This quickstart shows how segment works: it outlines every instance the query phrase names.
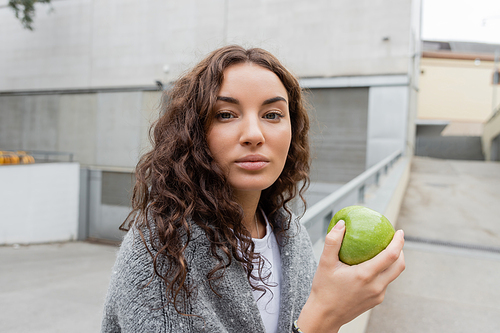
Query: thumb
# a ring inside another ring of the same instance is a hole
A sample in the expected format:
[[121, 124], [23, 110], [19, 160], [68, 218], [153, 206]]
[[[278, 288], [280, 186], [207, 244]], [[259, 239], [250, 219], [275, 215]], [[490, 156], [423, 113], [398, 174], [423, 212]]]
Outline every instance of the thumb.
[[338, 256], [342, 242], [345, 232], [345, 223], [343, 220], [339, 220], [327, 235], [325, 239], [325, 242], [322, 255], [320, 260], [322, 261], [326, 260], [329, 262], [333, 260], [338, 262]]

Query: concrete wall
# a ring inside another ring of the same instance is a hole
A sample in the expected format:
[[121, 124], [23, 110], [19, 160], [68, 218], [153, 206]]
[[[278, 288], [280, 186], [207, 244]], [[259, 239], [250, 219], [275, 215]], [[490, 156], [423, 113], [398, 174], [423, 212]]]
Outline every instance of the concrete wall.
[[155, 120], [159, 113], [158, 107], [161, 94], [157, 92], [134, 91], [136, 92], [102, 92], [74, 94], [22, 95], [0, 96], [0, 145], [2, 149], [42, 150], [49, 151], [72, 152], [76, 161], [84, 165], [94, 165], [128, 167], [135, 167], [139, 156], [149, 145], [147, 134], [151, 122]]
[[500, 161], [500, 135], [498, 135], [492, 140], [491, 144], [490, 155], [490, 160], [493, 161]]
[[6, 165], [0, 166], [0, 223], [0, 245], [18, 243], [22, 244], [73, 240], [77, 238], [79, 206], [79, 163], [47, 163], [45, 164], [15, 165]]
[[408, 106], [409, 102], [408, 97], [409, 88], [406, 86], [386, 87], [370, 87], [369, 94], [368, 119], [366, 161], [366, 168], [371, 167], [392, 153], [397, 150], [405, 151], [407, 138]]
[[[28, 95], [0, 96], [0, 148], [11, 149], [57, 151], [74, 153], [74, 159], [83, 165], [134, 168], [140, 155], [150, 146], [147, 135], [150, 124], [159, 114], [160, 93], [143, 91], [121, 92], [62, 93], [46, 95]], [[345, 183], [395, 150], [404, 146], [407, 114], [407, 86], [391, 86], [311, 89], [308, 98], [312, 108], [311, 113], [312, 127], [311, 136], [313, 161], [311, 178], [316, 182]]]
[[[475, 122], [485, 122], [492, 114], [493, 93], [492, 78], [494, 65], [493, 61], [480, 61], [479, 63], [474, 60], [442, 59], [423, 58], [421, 62], [420, 90], [418, 100], [418, 119], [430, 119]], [[500, 96], [500, 86], [496, 86], [496, 96]]]
[[172, 81], [212, 49], [228, 43], [239, 43], [249, 46], [263, 47], [273, 52], [300, 77], [322, 77], [350, 75], [403, 74], [408, 72], [408, 65], [411, 58], [412, 28], [410, 24], [415, 13], [414, 6], [420, 1], [402, 0], [364, 0], [360, 1], [338, 0], [334, 1], [268, 0], [211, 1], [195, 0], [178, 1], [172, 0], [129, 1], [117, 0], [75, 0], [53, 1], [51, 5], [38, 4], [33, 32], [23, 29], [5, 0], [0, 2], [0, 44], [3, 50], [0, 54], [0, 91], [56, 89], [154, 85], [154, 80]]
[[471, 160], [484, 160], [485, 158], [482, 152], [481, 137], [453, 136], [427, 137], [417, 137], [416, 142], [415, 156], [423, 156], [446, 159]]
[[[311, 87], [314, 123], [312, 133], [313, 151], [312, 180], [322, 184], [345, 183], [385, 156], [396, 147], [403, 147], [412, 141], [411, 112], [415, 97], [415, 75], [418, 71], [420, 0], [378, 0], [372, 1], [324, 0], [312, 1], [290, 0], [188, 1], [154, 0], [144, 2], [116, 0], [76, 0], [52, 1], [53, 12], [47, 13], [48, 5], [36, 4], [35, 32], [24, 30], [6, 5], [7, 0], [0, 0], [0, 43], [5, 51], [0, 55], [0, 149], [11, 149], [68, 151], [75, 154], [75, 160], [92, 169], [107, 170], [118, 167], [130, 173], [140, 155], [148, 148], [147, 129], [156, 116], [160, 97], [158, 92], [150, 91], [156, 80], [170, 82], [216, 47], [232, 43], [266, 48], [276, 55], [293, 72], [303, 80], [318, 80]], [[128, 207], [102, 202], [103, 189], [86, 182], [89, 212], [80, 218], [94, 224], [81, 232], [94, 238], [109, 232], [115, 237], [116, 224], [125, 215]], [[110, 222], [109, 228], [100, 224]]]
[[88, 232], [87, 237], [94, 239], [101, 239], [115, 241], [120, 241], [125, 233], [119, 230], [119, 226], [124, 222], [131, 210], [130, 205], [131, 192], [134, 180], [132, 173], [124, 170], [102, 169], [91, 168], [89, 171], [89, 178], [85, 180], [87, 183], [89, 203], [88, 204], [88, 221], [80, 221], [81, 224], [86, 223], [88, 226]]
[[496, 161], [500, 160], [500, 112], [498, 108], [497, 110], [485, 124], [483, 133], [482, 138], [482, 142], [483, 152], [487, 161]]
[[417, 132], [415, 154], [417, 156], [423, 156], [447, 159], [470, 160], [484, 160], [484, 155], [482, 149], [481, 137], [477, 136], [445, 136], [441, 135], [442, 130], [447, 126], [445, 125], [417, 125]]
[[[0, 35], [0, 42], [6, 51], [0, 54], [0, 148], [12, 149], [67, 151], [75, 153], [75, 159], [85, 165], [134, 167], [142, 151], [147, 147], [147, 126], [154, 117], [154, 107], [145, 104], [159, 104], [158, 93], [141, 91], [154, 86], [154, 80], [171, 81], [215, 47], [230, 43], [264, 47], [274, 52], [298, 77], [323, 79], [340, 78], [346, 88], [369, 89], [369, 94], [359, 100], [353, 94], [339, 97], [330, 89], [332, 96], [326, 98], [322, 82], [313, 93], [314, 107], [322, 125], [312, 137], [318, 159], [313, 166], [313, 179], [323, 182], [345, 182], [382, 158], [396, 147], [404, 146], [409, 139], [401, 136], [413, 134], [401, 123], [408, 119], [408, 95], [401, 86], [381, 88], [377, 80], [389, 77], [403, 77], [407, 87], [418, 64], [415, 60], [419, 43], [420, 0], [334, 1], [250, 1], [212, 1], [190, 0], [181, 2], [158, 0], [143, 2], [108, 0], [101, 1], [79, 0], [53, 1], [50, 14], [46, 5], [38, 4], [34, 32], [23, 30], [4, 0], [0, 0], [0, 28], [7, 33]], [[395, 127], [386, 131], [382, 119], [397, 120]], [[102, 86], [117, 90], [124, 86], [137, 88], [113, 92], [103, 91]], [[89, 90], [84, 93], [74, 93], [72, 89]]]
[[421, 49], [421, 22], [422, 0], [415, 0], [417, 1], [412, 1], [411, 18], [410, 24], [411, 28], [410, 34], [409, 53], [411, 56], [409, 63], [409, 68], [408, 73], [409, 83], [407, 119], [406, 144], [404, 152], [408, 156], [413, 155], [414, 151], [415, 141], [416, 123], [418, 108], [417, 104], [420, 86]]
[[[310, 88], [308, 97], [313, 108], [311, 115], [312, 123], [311, 137], [313, 162], [311, 176], [314, 182], [341, 183], [348, 181], [397, 150], [405, 151], [409, 141], [408, 134], [410, 119], [409, 94], [412, 90], [408, 85], [408, 76], [381, 76], [379, 77], [355, 77], [328, 79], [305, 79], [301, 80], [302, 85]], [[330, 87], [320, 89], [321, 86]], [[345, 85], [349, 88], [340, 88]]]
[[368, 88], [347, 88], [345, 89], [311, 89], [310, 101], [313, 106], [311, 133], [313, 164], [312, 162], [311, 179], [315, 182], [338, 183], [345, 183], [364, 171], [366, 158], [367, 132]]

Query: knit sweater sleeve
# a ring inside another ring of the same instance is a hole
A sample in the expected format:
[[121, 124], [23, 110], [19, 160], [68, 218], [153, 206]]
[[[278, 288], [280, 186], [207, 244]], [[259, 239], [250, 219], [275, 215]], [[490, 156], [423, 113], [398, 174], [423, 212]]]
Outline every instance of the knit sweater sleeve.
[[[101, 329], [101, 333], [128, 332], [168, 332], [175, 331], [180, 332], [189, 331], [189, 324], [170, 307], [165, 305], [165, 286], [153, 270], [152, 258], [137, 229], [133, 228], [126, 235], [119, 250], [112, 274], [105, 302], [103, 318]], [[175, 320], [170, 320], [170, 316], [176, 316]], [[184, 325], [184, 329], [177, 329]]]
[[293, 225], [287, 234], [292, 237], [282, 240], [281, 256], [282, 262], [282, 301], [280, 313], [279, 327], [278, 332], [291, 332], [293, 323], [297, 319], [303, 307], [309, 296], [313, 279], [317, 265], [314, 256], [311, 242], [307, 230], [301, 225]]
[[[140, 236], [138, 230], [133, 228], [126, 235], [118, 253], [105, 302], [101, 333], [122, 332], [170, 332], [183, 333], [192, 332], [223, 333], [236, 332], [240, 333], [263, 332], [263, 325], [245, 273], [240, 264], [233, 260], [220, 282], [210, 287], [206, 278], [207, 274], [214, 266], [214, 260], [209, 253], [209, 243], [203, 232], [194, 226], [191, 240], [185, 254], [189, 269], [186, 280], [188, 284], [196, 287], [195, 292], [185, 305], [182, 311], [190, 315], [179, 314], [171, 303], [166, 302], [165, 282], [153, 271], [152, 257], [148, 250], [153, 251], [150, 247], [148, 233], [144, 231], [147, 247]], [[165, 266], [163, 261], [158, 268], [161, 274]]]
[[[145, 244], [137, 229], [133, 228], [126, 235], [118, 252], [105, 302], [101, 333], [126, 332], [215, 332], [219, 333], [228, 332], [248, 333], [264, 331], [263, 323], [251, 291], [247, 276], [243, 268], [234, 258], [221, 279], [209, 286], [207, 275], [216, 263], [210, 253], [210, 244], [202, 230], [193, 226], [192, 239], [185, 253], [189, 269], [186, 282], [195, 287], [195, 292], [186, 305], [185, 311], [189, 316], [180, 315], [172, 305], [166, 301], [165, 283], [154, 271], [148, 234], [144, 231]], [[281, 305], [278, 332], [290, 332], [292, 323], [297, 317], [308, 296], [315, 269], [315, 264], [307, 230], [294, 231], [291, 237], [283, 241], [281, 249], [282, 267]], [[156, 266], [161, 271], [163, 266]]]

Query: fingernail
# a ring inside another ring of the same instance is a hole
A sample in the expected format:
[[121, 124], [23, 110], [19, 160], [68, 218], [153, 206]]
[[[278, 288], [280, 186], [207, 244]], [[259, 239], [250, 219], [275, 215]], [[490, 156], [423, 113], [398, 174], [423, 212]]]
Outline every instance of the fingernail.
[[339, 230], [340, 230], [344, 227], [345, 223], [343, 220], [338, 221], [335, 225], [334, 228], [334, 229]]
[[397, 231], [402, 239], [404, 239], [404, 231], [401, 229]]

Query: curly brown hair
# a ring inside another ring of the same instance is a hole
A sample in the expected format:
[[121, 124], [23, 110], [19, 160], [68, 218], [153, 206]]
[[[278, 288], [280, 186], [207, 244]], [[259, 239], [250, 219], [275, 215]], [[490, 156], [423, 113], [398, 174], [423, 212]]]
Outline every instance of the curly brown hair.
[[[298, 195], [305, 205], [303, 194], [309, 183], [309, 144], [308, 140], [309, 120], [298, 81], [271, 53], [259, 48], [246, 49], [233, 45], [215, 50], [177, 81], [171, 90], [165, 93], [161, 117], [151, 126], [150, 134], [153, 149], [141, 157], [136, 169], [136, 182], [133, 190], [132, 211], [121, 227], [136, 225], [144, 242], [143, 227], [147, 227], [155, 236], [150, 239], [155, 274], [162, 278], [166, 286], [167, 300], [173, 304], [178, 312], [178, 302], [184, 303], [191, 290], [186, 280], [188, 268], [184, 252], [191, 239], [191, 228], [194, 223], [204, 230], [211, 244], [211, 255], [219, 262], [208, 274], [207, 278], [212, 289], [213, 282], [221, 278], [233, 259], [241, 263], [253, 288], [261, 290], [250, 281], [255, 260], [259, 261], [259, 279], [263, 261], [255, 252], [250, 233], [242, 224], [243, 208], [233, 199], [232, 190], [221, 167], [214, 161], [206, 140], [206, 134], [211, 124], [218, 93], [223, 82], [225, 69], [234, 64], [249, 62], [270, 70], [278, 76], [288, 93], [292, 132], [292, 139], [284, 169], [274, 184], [262, 192], [259, 205], [271, 221], [281, 221], [279, 225], [273, 226], [278, 236], [288, 230], [292, 221], [292, 212], [289, 206], [291, 200]], [[167, 262], [167, 272], [161, 275], [159, 267]]]

